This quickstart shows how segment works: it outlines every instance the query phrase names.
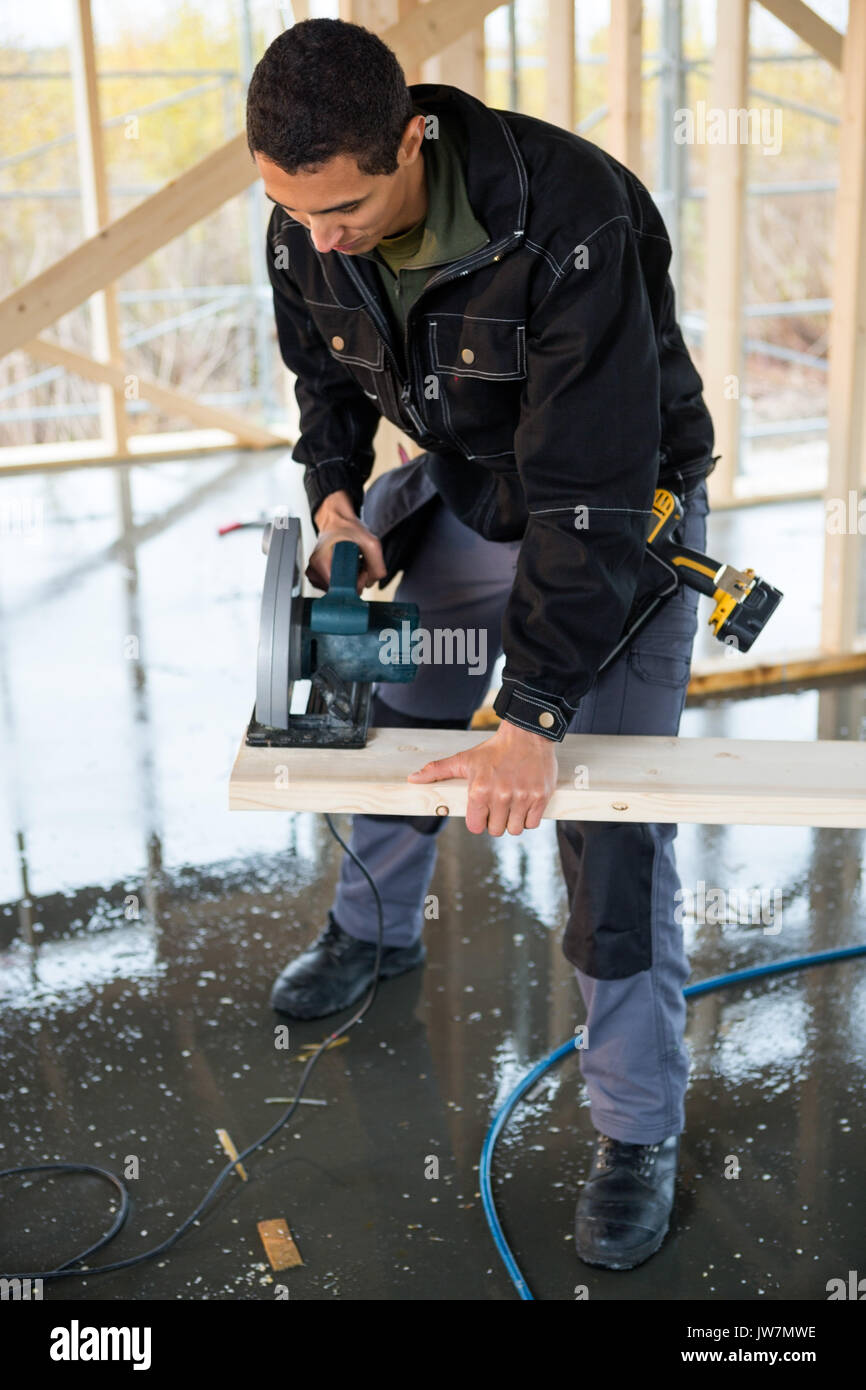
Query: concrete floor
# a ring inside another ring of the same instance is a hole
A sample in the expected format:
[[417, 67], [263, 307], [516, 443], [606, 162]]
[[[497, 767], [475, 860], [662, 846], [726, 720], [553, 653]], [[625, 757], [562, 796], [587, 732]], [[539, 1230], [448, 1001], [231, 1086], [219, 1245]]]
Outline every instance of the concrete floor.
[[[0, 1098], [4, 1113], [0, 1166], [61, 1159], [121, 1168], [137, 1157], [133, 1215], [105, 1261], [157, 1245], [197, 1202], [224, 1161], [214, 1130], [227, 1127], [240, 1149], [266, 1129], [280, 1112], [267, 1098], [294, 1094], [298, 1048], [330, 1031], [324, 1022], [291, 1025], [289, 1053], [275, 1049], [269, 990], [274, 974], [324, 925], [341, 853], [320, 817], [228, 813], [227, 772], [252, 705], [258, 608], [264, 564], [257, 530], [216, 539], [217, 525], [299, 501], [299, 468], [273, 454], [0, 479], [0, 512], [9, 522], [0, 555], [0, 698], [4, 753], [0, 787]], [[196, 1230], [159, 1261], [119, 1274], [46, 1287], [48, 1299], [274, 1299], [255, 1222], [284, 1216], [306, 1263], [277, 1277], [296, 1299], [514, 1299], [488, 1233], [477, 1191], [477, 1162], [491, 1112], [536, 1061], [571, 1035], [583, 1007], [559, 942], [565, 907], [552, 823], [519, 840], [472, 838], [454, 821], [444, 830], [435, 880], [441, 919], [429, 923], [427, 969], [384, 985], [369, 1020], [316, 1068], [306, 1093], [328, 1106], [305, 1106]], [[496, 1190], [506, 1230], [537, 1298], [568, 1300], [584, 1284], [593, 1299], [826, 1300], [826, 1282], [863, 1266], [866, 962], [853, 961], [714, 994], [691, 1004], [688, 1035], [693, 1065], [675, 1228], [660, 1253], [639, 1270], [619, 1274], [584, 1267], [573, 1254], [573, 1206], [591, 1154], [592, 1132], [575, 1057], [560, 1065], [513, 1117], [498, 1149]], [[691, 919], [686, 926], [695, 981], [741, 966], [865, 940], [860, 831], [682, 826], [678, 854], [683, 886], [783, 894], [781, 931], [731, 914], [725, 926]], [[764, 639], [767, 652], [815, 644], [820, 592], [820, 501], [712, 517], [709, 549], [718, 558], [755, 566], [787, 594]], [[4, 1182], [0, 1266], [32, 1269], [65, 1259], [107, 1227], [107, 1191], [87, 1177], [19, 1187]], [[687, 708], [683, 736], [863, 738], [866, 685]], [[724, 1178], [731, 1155], [740, 1161], [739, 1179]], [[434, 1155], [440, 1177], [424, 1177]]]

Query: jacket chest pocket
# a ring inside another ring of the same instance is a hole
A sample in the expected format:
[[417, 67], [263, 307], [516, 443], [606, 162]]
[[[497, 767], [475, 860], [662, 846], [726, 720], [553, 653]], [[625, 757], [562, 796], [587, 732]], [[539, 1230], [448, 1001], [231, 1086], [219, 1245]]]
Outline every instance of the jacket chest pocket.
[[434, 371], [462, 378], [472, 378], [496, 382], [522, 379], [526, 376], [525, 355], [525, 325], [522, 321], [443, 314], [429, 321], [430, 349]]
[[383, 402], [384, 342], [362, 308], [348, 308], [314, 303], [309, 305], [310, 313], [332, 358], [343, 364], [371, 399]]
[[434, 390], [425, 389], [425, 396], [438, 402], [439, 427], [454, 446], [466, 457], [492, 462], [498, 459], [510, 464], [514, 456], [514, 433], [519, 416], [519, 405], [526, 373], [525, 328], [524, 321], [442, 314], [428, 320], [428, 352]]

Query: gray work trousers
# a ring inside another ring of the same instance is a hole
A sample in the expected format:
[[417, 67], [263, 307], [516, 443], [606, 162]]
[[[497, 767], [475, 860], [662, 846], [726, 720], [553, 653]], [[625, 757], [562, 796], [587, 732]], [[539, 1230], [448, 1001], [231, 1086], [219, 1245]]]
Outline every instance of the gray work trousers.
[[[624, 1142], [653, 1144], [682, 1131], [688, 1074], [683, 989], [690, 970], [675, 909], [680, 884], [674, 856], [675, 825], [559, 821], [556, 832], [570, 908], [562, 949], [574, 968], [586, 1009], [586, 1044], [578, 1052], [594, 1128]], [[501, 618], [510, 591], [520, 542], [490, 542], [473, 532], [441, 504], [435, 506], [406, 566], [395, 598], [418, 604], [422, 628], [469, 629], [486, 633], [487, 663], [485, 674], [473, 674], [471, 664], [419, 664], [415, 680], [405, 685], [380, 683], [375, 689], [372, 722], [378, 726], [467, 727], [488, 689], [491, 671], [501, 651]], [[697, 618], [698, 593], [682, 587], [658, 611], [580, 701], [568, 732], [583, 734], [677, 735], [684, 703]], [[436, 833], [444, 820], [355, 815], [350, 843], [375, 879], [383, 900], [385, 945], [406, 947], [422, 934], [424, 904], [437, 857]], [[344, 855], [332, 912], [340, 926], [353, 937], [375, 942], [378, 924], [369, 886], [349, 857]], [[682, 543], [697, 550], [706, 549], [707, 484], [701, 483], [687, 500]]]

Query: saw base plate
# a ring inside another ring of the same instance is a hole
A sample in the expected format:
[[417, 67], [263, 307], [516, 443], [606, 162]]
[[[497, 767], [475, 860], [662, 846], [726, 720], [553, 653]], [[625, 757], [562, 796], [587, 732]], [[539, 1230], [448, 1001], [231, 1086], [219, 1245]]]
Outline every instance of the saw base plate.
[[244, 739], [248, 746], [261, 747], [365, 748], [367, 740], [372, 689], [369, 683], [354, 682], [349, 688], [351, 702], [351, 719], [341, 719], [329, 711], [315, 686], [311, 687], [310, 698], [305, 712], [291, 715], [288, 728], [276, 728], [262, 724], [257, 720], [255, 707]]

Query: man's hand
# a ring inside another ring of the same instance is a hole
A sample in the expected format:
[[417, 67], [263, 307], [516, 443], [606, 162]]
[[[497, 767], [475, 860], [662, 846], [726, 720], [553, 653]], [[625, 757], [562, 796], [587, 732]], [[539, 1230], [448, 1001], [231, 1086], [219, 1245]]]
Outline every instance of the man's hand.
[[497, 838], [507, 829], [510, 835], [518, 835], [525, 829], [537, 828], [557, 782], [557, 762], [554, 742], [503, 720], [493, 737], [463, 753], [429, 763], [409, 776], [408, 780], [416, 782], [432, 782], [464, 777], [468, 782], [467, 830], [477, 834], [486, 831]]
[[358, 545], [361, 551], [362, 559], [359, 569], [357, 588], [359, 594], [370, 584], [385, 577], [386, 571], [380, 541], [358, 518], [348, 492], [340, 491], [327, 496], [317, 511], [314, 520], [319, 533], [316, 545], [311, 554], [306, 572], [307, 577], [313, 585], [324, 590], [329, 587], [333, 548], [338, 541], [349, 540]]

